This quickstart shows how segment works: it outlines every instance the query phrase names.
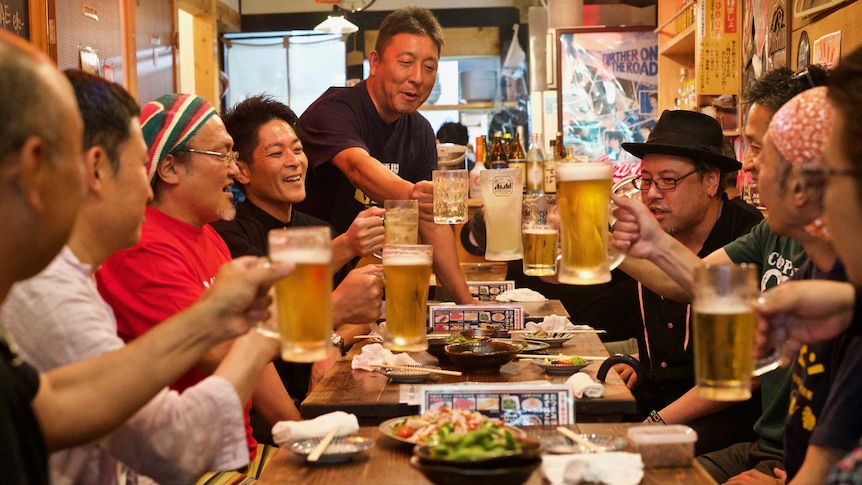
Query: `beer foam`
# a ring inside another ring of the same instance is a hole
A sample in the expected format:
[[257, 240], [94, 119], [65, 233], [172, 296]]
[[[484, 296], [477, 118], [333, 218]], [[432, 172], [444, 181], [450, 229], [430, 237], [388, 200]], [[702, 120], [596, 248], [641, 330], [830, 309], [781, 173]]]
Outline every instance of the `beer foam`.
[[751, 306], [745, 302], [741, 302], [737, 300], [733, 301], [727, 301], [723, 299], [719, 299], [703, 303], [694, 302], [693, 306], [694, 310], [699, 313], [708, 314], [732, 314], [751, 313], [752, 311]]
[[532, 234], [547, 235], [556, 234], [559, 232], [555, 229], [541, 228], [524, 228], [523, 233]]
[[324, 263], [328, 264], [331, 260], [331, 251], [328, 249], [288, 249], [271, 253], [271, 258], [275, 261], [283, 261], [297, 263], [306, 263], [317, 264]]
[[388, 254], [384, 253], [383, 258], [383, 264], [387, 266], [397, 266], [420, 265], [430, 265], [432, 262], [432, 257], [430, 253], [426, 255], [418, 254]]
[[569, 162], [556, 164], [556, 180], [562, 181], [611, 179], [612, 173], [612, 167], [610, 163], [598, 162], [579, 163]]

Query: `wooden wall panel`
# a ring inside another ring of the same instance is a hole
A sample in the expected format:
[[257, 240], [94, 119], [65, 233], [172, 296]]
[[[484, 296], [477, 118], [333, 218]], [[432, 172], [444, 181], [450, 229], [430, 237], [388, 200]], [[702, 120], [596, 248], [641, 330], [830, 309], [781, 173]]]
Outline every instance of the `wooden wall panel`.
[[87, 0], [86, 4], [95, 8], [98, 15], [98, 21], [84, 15], [84, 2], [77, 0], [56, 0], [57, 64], [62, 69], [80, 67], [80, 47], [90, 47], [96, 51], [102, 63], [109, 62], [113, 64], [115, 82], [123, 83], [122, 23], [119, 0]]
[[137, 99], [141, 105], [164, 94], [175, 92], [175, 80], [174, 23], [175, 11], [171, 0], [137, 0], [135, 11], [135, 43], [137, 79]]
[[796, 69], [798, 48], [799, 41], [802, 31], [806, 31], [809, 38], [811, 51], [813, 56], [814, 41], [823, 35], [841, 30], [841, 56], [843, 57], [862, 44], [862, 29], [858, 26], [862, 25], [862, 2], [856, 1], [820, 16], [816, 16], [810, 19], [792, 19], [791, 53], [790, 62], [791, 68]]

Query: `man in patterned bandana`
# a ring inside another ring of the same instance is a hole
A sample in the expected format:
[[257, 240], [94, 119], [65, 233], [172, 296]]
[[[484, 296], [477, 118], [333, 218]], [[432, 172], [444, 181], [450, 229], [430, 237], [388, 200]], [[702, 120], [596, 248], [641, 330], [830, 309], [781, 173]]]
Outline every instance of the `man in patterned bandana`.
[[[155, 196], [147, 208], [140, 243], [109, 257], [96, 274], [100, 293], [116, 314], [118, 335], [127, 341], [135, 339], [168, 317], [187, 308], [211, 286], [219, 267], [231, 259], [228, 248], [209, 223], [219, 220], [231, 220], [235, 215], [230, 188], [237, 173], [237, 153], [233, 151], [233, 141], [212, 105], [196, 95], [169, 94], [147, 104], [142, 110], [140, 119], [145, 140], [149, 148], [148, 176]], [[270, 363], [263, 371], [253, 397], [255, 408], [271, 425], [280, 420], [301, 418], [273, 367]], [[181, 392], [209, 376], [231, 347], [228, 342], [211, 350], [193, 369], [178, 380], [171, 388]], [[257, 455], [257, 445], [247, 425], [247, 440], [251, 459]]]

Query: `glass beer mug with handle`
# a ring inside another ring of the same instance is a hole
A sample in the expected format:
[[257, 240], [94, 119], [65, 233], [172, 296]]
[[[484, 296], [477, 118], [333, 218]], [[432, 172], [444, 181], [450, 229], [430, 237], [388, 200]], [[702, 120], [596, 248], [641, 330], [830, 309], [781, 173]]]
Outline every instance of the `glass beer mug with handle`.
[[611, 213], [614, 207], [610, 198], [612, 191], [633, 198], [633, 192], [625, 190], [625, 184], [612, 187], [612, 167], [610, 163], [600, 162], [565, 162], [556, 164], [557, 202], [560, 219], [560, 233], [561, 259], [557, 277], [561, 283], [587, 285], [605, 283], [611, 280], [610, 271], [618, 266], [625, 256], [626, 252], [615, 249], [610, 243]]
[[331, 253], [331, 232], [327, 226], [313, 226], [278, 229], [268, 232], [269, 258], [274, 261], [295, 263], [294, 271], [274, 284], [276, 299], [275, 311], [282, 347], [282, 360], [294, 362], [313, 362], [327, 359], [330, 355], [333, 324], [331, 300], [332, 286]]
[[756, 318], [751, 306], [760, 296], [759, 271], [756, 265], [742, 264], [726, 264], [722, 265], [706, 265], [695, 268], [692, 306], [696, 381], [701, 397], [721, 401], [741, 401], [751, 398], [751, 376], [758, 376], [777, 368], [780, 361], [780, 349], [767, 358], [755, 361], [752, 355], [756, 326]]

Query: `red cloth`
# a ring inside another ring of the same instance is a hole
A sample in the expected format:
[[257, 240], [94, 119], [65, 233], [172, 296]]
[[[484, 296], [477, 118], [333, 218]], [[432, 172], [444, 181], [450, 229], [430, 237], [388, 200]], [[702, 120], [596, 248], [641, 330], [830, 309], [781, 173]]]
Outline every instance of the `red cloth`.
[[[232, 259], [227, 246], [217, 233], [208, 225], [198, 228], [178, 220], [152, 207], [148, 207], [140, 242], [131, 248], [115, 253], [105, 261], [96, 274], [99, 291], [116, 315], [118, 335], [127, 342], [145, 333], [157, 324], [192, 305], [212, 283], [221, 265]], [[204, 374], [192, 368], [171, 386], [180, 392], [206, 378]], [[251, 407], [250, 401], [246, 406], [247, 441], [251, 458], [256, 454], [257, 443], [252, 437], [248, 412]]]

